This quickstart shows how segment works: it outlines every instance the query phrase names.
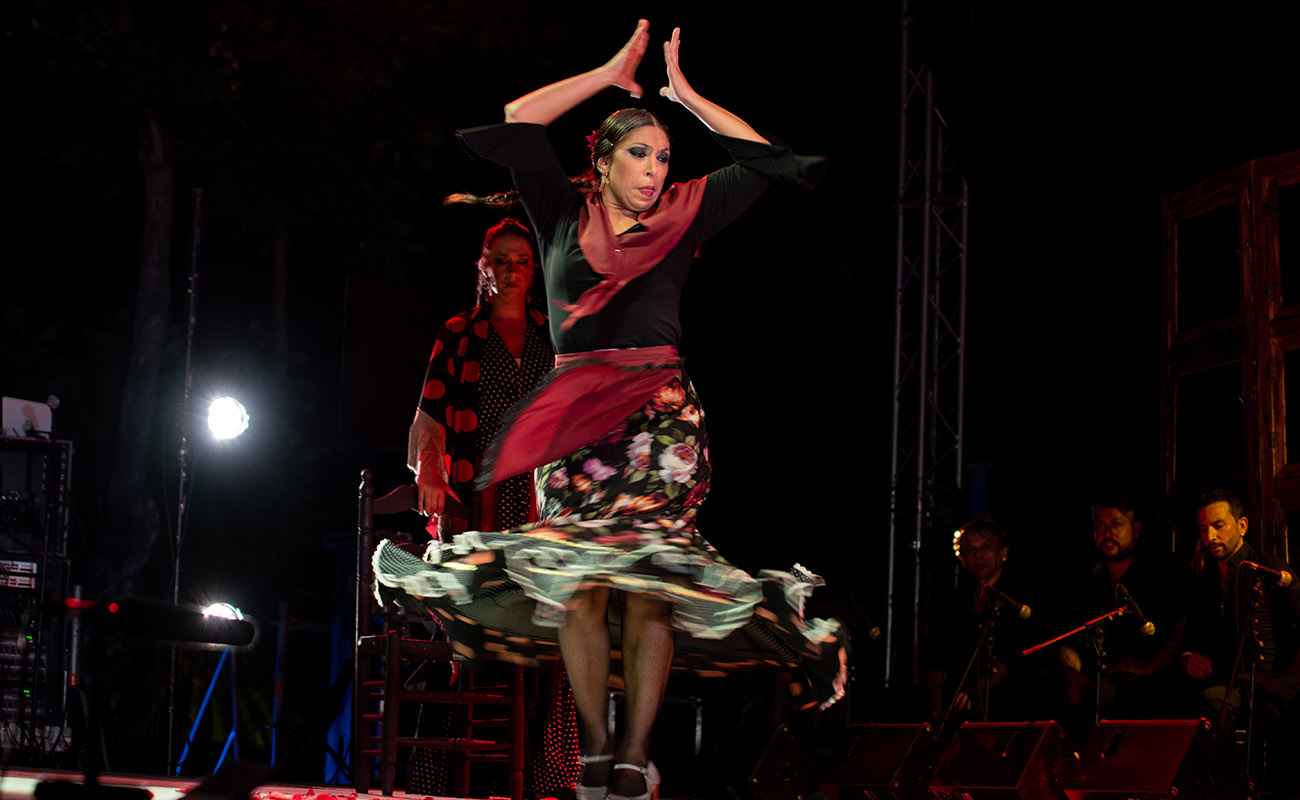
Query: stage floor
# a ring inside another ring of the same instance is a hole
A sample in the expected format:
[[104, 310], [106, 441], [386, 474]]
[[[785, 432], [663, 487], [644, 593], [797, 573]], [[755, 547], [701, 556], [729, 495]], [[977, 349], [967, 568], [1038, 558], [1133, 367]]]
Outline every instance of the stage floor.
[[[379, 793], [357, 794], [350, 786], [269, 783], [258, 787], [250, 794], [254, 800], [347, 800], [366, 798], [381, 800], [385, 796]], [[36, 786], [46, 780], [82, 784], [85, 778], [79, 772], [15, 768], [0, 774], [0, 800], [29, 800], [33, 797]], [[140, 788], [148, 790], [154, 800], [181, 800], [202, 782], [197, 779], [169, 779], [159, 776], [113, 775], [100, 775], [99, 782], [104, 785]], [[397, 790], [392, 797], [399, 798], [431, 798], [424, 794], [410, 795]], [[433, 800], [466, 800], [455, 798], [436, 798]]]

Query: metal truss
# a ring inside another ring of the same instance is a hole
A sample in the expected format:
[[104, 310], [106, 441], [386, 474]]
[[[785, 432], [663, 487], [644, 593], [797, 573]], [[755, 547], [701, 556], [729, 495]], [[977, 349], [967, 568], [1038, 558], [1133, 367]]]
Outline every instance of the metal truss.
[[[967, 184], [953, 162], [947, 125], [935, 104], [932, 74], [925, 64], [911, 58], [908, 39], [911, 21], [905, 0], [902, 17], [902, 69], [898, 177], [895, 342], [886, 658], [885, 685], [899, 685], [899, 665], [906, 645], [912, 683], [918, 679], [917, 653], [921, 630], [920, 606], [924, 544], [944, 514], [935, 514], [963, 488], [963, 417], [968, 200]], [[910, 565], [911, 614], [903, 614], [901, 597], [906, 590]], [[911, 549], [910, 564], [899, 561], [907, 547]], [[911, 625], [900, 628], [909, 615]]]

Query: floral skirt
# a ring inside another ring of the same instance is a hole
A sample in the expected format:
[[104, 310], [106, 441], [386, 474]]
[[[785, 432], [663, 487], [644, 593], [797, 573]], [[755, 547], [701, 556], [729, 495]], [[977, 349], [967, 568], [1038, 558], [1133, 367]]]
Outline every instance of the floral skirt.
[[[806, 706], [828, 706], [844, 695], [847, 637], [838, 620], [805, 620], [803, 602], [822, 581], [797, 565], [789, 572], [762, 571], [757, 579], [728, 563], [697, 532], [693, 521], [711, 482], [708, 449], [700, 403], [684, 373], [678, 373], [618, 428], [568, 456], [539, 468], [536, 475], [541, 521], [502, 532], [467, 532], [448, 544], [433, 542], [423, 560], [385, 541], [373, 556], [377, 596], [436, 615], [463, 656], [531, 664], [559, 657], [555, 629], [563, 625], [566, 611], [585, 592], [597, 586], [648, 595], [670, 605], [677, 634], [675, 665], [715, 676], [751, 666], [771, 665], [795, 669], [807, 681], [795, 679], [790, 687]], [[617, 592], [610, 604], [610, 637], [617, 658], [621, 634]]]

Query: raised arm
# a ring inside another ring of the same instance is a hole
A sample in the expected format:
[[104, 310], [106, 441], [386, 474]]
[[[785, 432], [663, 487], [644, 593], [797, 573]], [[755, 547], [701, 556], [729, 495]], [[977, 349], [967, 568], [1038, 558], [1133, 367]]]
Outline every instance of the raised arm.
[[635, 98], [642, 97], [642, 89], [635, 79], [635, 72], [648, 46], [649, 22], [641, 18], [632, 37], [614, 57], [601, 67], [541, 88], [507, 104], [505, 108], [505, 121], [532, 123], [547, 125], [580, 103], [606, 88], [613, 86], [625, 89]]
[[688, 83], [679, 67], [680, 28], [674, 28], [670, 41], [664, 43], [664, 57], [667, 70], [668, 85], [661, 88], [660, 93], [663, 97], [683, 105], [713, 132], [729, 137], [763, 143], [770, 143], [739, 117], [714, 103], [700, 96]]

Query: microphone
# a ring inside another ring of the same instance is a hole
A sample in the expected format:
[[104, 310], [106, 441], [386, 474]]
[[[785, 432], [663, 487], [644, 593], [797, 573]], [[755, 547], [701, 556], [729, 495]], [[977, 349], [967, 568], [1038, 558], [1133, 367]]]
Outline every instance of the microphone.
[[855, 598], [851, 598], [853, 605], [860, 615], [862, 620], [867, 625], [867, 635], [870, 640], [875, 641], [880, 639], [883, 634], [882, 629], [873, 622], [870, 616]]
[[1002, 601], [1017, 609], [1017, 614], [1020, 619], [1027, 619], [1031, 616], [1032, 610], [1029, 606], [1020, 603], [992, 585], [984, 584], [985, 591], [994, 595]]
[[1116, 584], [1117, 591], [1121, 593], [1121, 597], [1129, 612], [1135, 616], [1140, 623], [1140, 630], [1143, 635], [1150, 636], [1155, 633], [1155, 626], [1145, 616], [1130, 592], [1121, 584]]
[[1276, 579], [1278, 586], [1285, 588], [1290, 586], [1293, 581], [1293, 575], [1289, 572], [1276, 570], [1249, 560], [1242, 560], [1239, 565], [1248, 567], [1258, 572], [1269, 576]]

